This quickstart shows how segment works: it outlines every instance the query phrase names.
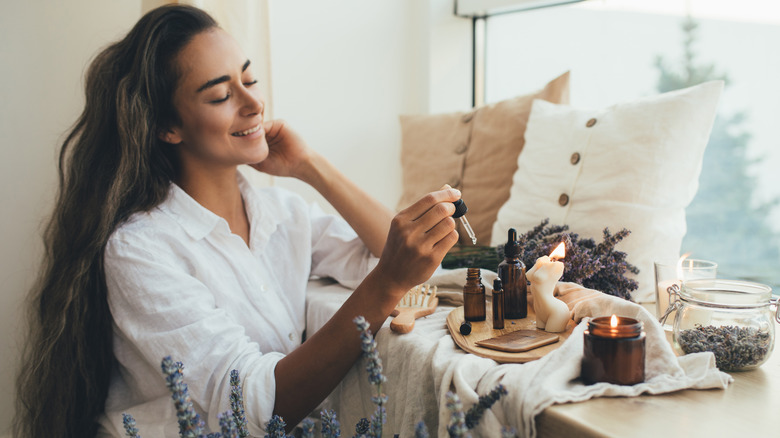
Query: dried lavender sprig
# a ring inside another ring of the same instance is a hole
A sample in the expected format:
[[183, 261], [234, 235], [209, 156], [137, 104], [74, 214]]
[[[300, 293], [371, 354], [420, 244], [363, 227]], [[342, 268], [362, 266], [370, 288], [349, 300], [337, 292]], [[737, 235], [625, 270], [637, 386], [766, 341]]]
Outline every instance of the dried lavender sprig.
[[315, 425], [314, 421], [309, 418], [305, 418], [301, 423], [301, 427], [302, 431], [301, 438], [314, 438], [314, 429]]
[[171, 392], [177, 412], [180, 436], [184, 438], [198, 438], [204, 435], [205, 424], [201, 420], [199, 415], [195, 412], [192, 401], [189, 394], [187, 385], [183, 380], [183, 366], [181, 362], [174, 362], [169, 355], [162, 360], [161, 366], [163, 374], [166, 376], [166, 384]]
[[378, 406], [371, 418], [369, 435], [375, 437], [381, 437], [383, 426], [386, 421], [386, 411], [384, 406], [387, 402], [387, 396], [382, 393], [382, 384], [387, 380], [383, 373], [382, 361], [377, 352], [377, 346], [376, 341], [371, 332], [368, 323], [363, 316], [358, 316], [353, 321], [356, 325], [357, 329], [360, 333], [361, 343], [361, 347], [363, 355], [367, 362], [366, 369], [369, 375], [368, 379], [371, 384], [376, 386], [376, 396], [372, 397], [372, 401]]
[[267, 422], [265, 427], [266, 433], [265, 438], [286, 438], [285, 428], [286, 424], [280, 415], [273, 415], [271, 419]]
[[123, 412], [123, 424], [125, 431], [126, 435], [131, 438], [141, 438], [139, 431], [136, 426], [136, 422], [132, 415]]
[[426, 425], [423, 421], [419, 421], [421, 422], [418, 422], [415, 428], [415, 438], [429, 438], [429, 433]]
[[478, 403], [471, 407], [465, 416], [465, 424], [468, 429], [472, 429], [477, 425], [484, 414], [485, 411], [490, 409], [502, 396], [508, 394], [506, 389], [502, 384], [498, 384], [489, 394], [479, 397]]
[[233, 418], [233, 414], [231, 410], [226, 411], [217, 415], [217, 418], [221, 429], [221, 433], [224, 438], [238, 438], [238, 429]]
[[322, 419], [321, 433], [323, 438], [336, 438], [340, 437], [340, 424], [336, 417], [335, 411], [331, 411], [326, 409], [321, 412], [321, 421]]
[[463, 411], [463, 407], [459, 397], [455, 393], [448, 391], [446, 395], [446, 406], [450, 413], [450, 419], [447, 430], [451, 438], [465, 438], [470, 436], [467, 432], [467, 428], [465, 422], [465, 415]]
[[361, 332], [360, 336], [361, 340], [361, 348], [364, 356], [368, 362], [366, 368], [369, 374], [369, 383], [376, 385], [380, 385], [387, 380], [382, 373], [383, 369], [382, 362], [376, 350], [377, 344], [370, 330], [369, 325], [363, 316], [358, 316], [352, 321], [356, 324], [358, 332]]
[[[377, 403], [377, 407], [375, 413], [371, 415], [370, 425], [370, 429], [368, 435], [374, 438], [381, 438], [383, 433], [383, 426], [386, 421], [386, 411], [385, 407], [381, 404]], [[377, 402], [374, 400], [375, 404]], [[372, 396], [372, 400], [374, 399]]]
[[367, 435], [370, 429], [370, 424], [369, 420], [364, 417], [357, 422], [355, 430], [355, 438]]
[[233, 416], [238, 432], [238, 436], [241, 438], [245, 438], [249, 436], [245, 414], [243, 399], [243, 390], [238, 370], [232, 370], [230, 373], [230, 382], [231, 386], [230, 397], [230, 403]]

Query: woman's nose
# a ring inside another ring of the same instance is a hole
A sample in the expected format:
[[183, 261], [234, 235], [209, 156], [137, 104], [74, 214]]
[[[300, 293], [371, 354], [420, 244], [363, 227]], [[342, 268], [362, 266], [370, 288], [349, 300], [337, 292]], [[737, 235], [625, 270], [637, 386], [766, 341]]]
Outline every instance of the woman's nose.
[[243, 90], [244, 98], [244, 104], [242, 107], [242, 115], [249, 116], [259, 114], [263, 115], [264, 111], [265, 102], [259, 92], [253, 92], [253, 90], [245, 89]]

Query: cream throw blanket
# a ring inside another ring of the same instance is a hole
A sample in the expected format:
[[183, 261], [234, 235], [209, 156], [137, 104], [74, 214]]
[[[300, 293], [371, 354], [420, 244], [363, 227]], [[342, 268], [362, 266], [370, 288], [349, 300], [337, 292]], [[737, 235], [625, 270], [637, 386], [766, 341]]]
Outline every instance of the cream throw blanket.
[[[446, 391], [456, 391], [466, 410], [501, 382], [509, 392], [488, 412], [471, 432], [472, 436], [497, 436], [502, 425], [514, 427], [522, 438], [536, 436], [534, 417], [552, 404], [581, 401], [600, 396], [633, 396], [641, 394], [659, 394], [683, 389], [726, 388], [733, 379], [716, 368], [714, 357], [710, 352], [676, 357], [661, 327], [650, 313], [639, 305], [570, 283], [559, 283], [555, 293], [570, 306], [574, 320], [579, 322], [571, 336], [557, 349], [538, 360], [523, 364], [498, 364], [492, 360], [465, 353], [455, 345], [446, 328], [446, 317], [453, 308], [441, 305], [433, 315], [417, 320], [414, 330], [410, 334], [399, 335], [390, 331], [386, 323], [377, 336], [378, 347], [387, 380], [382, 389], [389, 397], [385, 435], [414, 436], [414, 427], [420, 421], [425, 421], [431, 434], [446, 437], [450, 414], [446, 408]], [[646, 333], [646, 382], [631, 386], [622, 386], [604, 383], [586, 385], [578, 380], [583, 349], [583, 332], [588, 324], [583, 318], [614, 314], [642, 320]], [[361, 359], [327, 400], [328, 407], [337, 411], [344, 436], [351, 436], [358, 420], [363, 417], [369, 418], [376, 408], [369, 400], [375, 389], [368, 384], [365, 364]], [[322, 326], [350, 292], [337, 284], [313, 283], [310, 291], [307, 318], [309, 330]], [[439, 285], [443, 294], [457, 305], [458, 291], [465, 279], [465, 270], [439, 271], [429, 283]], [[483, 271], [483, 280], [490, 279], [491, 271]], [[446, 286], [451, 286], [452, 293], [447, 293]]]

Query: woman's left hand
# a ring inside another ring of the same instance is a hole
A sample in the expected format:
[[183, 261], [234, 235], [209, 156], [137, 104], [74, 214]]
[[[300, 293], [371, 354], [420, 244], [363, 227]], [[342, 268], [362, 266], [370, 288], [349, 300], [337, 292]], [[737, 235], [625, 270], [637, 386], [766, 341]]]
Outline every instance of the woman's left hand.
[[283, 120], [272, 120], [264, 122], [265, 135], [269, 149], [269, 156], [264, 160], [251, 166], [260, 171], [275, 176], [283, 176], [298, 177], [303, 164], [310, 162], [313, 153], [304, 140]]

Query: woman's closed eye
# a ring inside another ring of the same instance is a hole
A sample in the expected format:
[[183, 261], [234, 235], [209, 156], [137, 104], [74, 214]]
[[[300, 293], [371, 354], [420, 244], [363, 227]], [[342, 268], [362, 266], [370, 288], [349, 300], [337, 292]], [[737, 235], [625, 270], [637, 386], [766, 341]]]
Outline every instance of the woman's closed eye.
[[[222, 103], [228, 100], [232, 94], [231, 94], [229, 90], [224, 98], [212, 100], [209, 103], [216, 104]], [[244, 82], [243, 85], [246, 87], [250, 87], [256, 84], [258, 82], [256, 79], [248, 82]]]

